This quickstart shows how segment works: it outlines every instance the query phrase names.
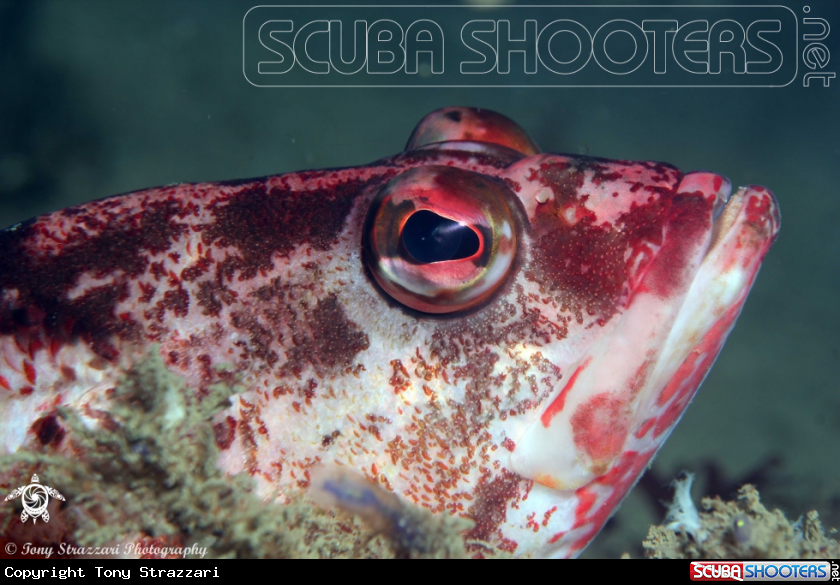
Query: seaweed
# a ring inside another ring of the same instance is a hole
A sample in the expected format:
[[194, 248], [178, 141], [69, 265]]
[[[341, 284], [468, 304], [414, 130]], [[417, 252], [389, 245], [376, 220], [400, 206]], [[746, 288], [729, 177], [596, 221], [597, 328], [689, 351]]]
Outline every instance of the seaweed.
[[[372, 484], [363, 489], [378, 501], [391, 503], [378, 509], [388, 512], [387, 523], [377, 525], [376, 512], [359, 515], [341, 505], [333, 510], [316, 505], [305, 493], [292, 495], [290, 503], [280, 505], [257, 498], [249, 475], [226, 476], [216, 465], [219, 453], [213, 436], [212, 416], [230, 405], [229, 397], [241, 388], [219, 384], [199, 400], [189, 392], [181, 378], [167, 370], [155, 347], [146, 359], [128, 371], [113, 392], [109, 410], [93, 412], [97, 425], [82, 419], [75, 408], [57, 407], [57, 415], [70, 440], [70, 456], [26, 448], [0, 458], [0, 486], [24, 485], [35, 470], [61, 489], [67, 502], [50, 501], [50, 523], [21, 523], [13, 506], [0, 507], [0, 541], [55, 547], [61, 543], [77, 547], [134, 546], [155, 547], [167, 557], [182, 548], [203, 547], [211, 558], [311, 557], [324, 558], [466, 557], [461, 531], [469, 528], [467, 520], [437, 517], [426, 511], [392, 503], [391, 496]], [[360, 487], [364, 478], [354, 478]]]
[[[696, 559], [827, 559], [840, 557], [840, 544], [825, 533], [816, 511], [809, 511], [792, 524], [779, 509], [770, 511], [761, 503], [758, 490], [751, 483], [740, 487], [736, 500], [724, 501], [719, 496], [702, 498], [701, 511], [696, 510], [690, 496], [691, 474], [686, 474], [685, 479], [674, 481], [675, 497], [670, 507], [665, 525], [651, 527], [643, 544], [647, 558]], [[830, 530], [829, 535], [837, 531]]]

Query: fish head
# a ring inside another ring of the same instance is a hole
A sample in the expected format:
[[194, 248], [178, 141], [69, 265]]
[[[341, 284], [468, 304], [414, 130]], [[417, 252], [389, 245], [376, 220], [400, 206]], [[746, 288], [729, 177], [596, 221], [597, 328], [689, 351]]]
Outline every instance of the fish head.
[[733, 191], [728, 179], [709, 172], [684, 173], [671, 165], [542, 153], [522, 129], [501, 114], [470, 108], [444, 108], [421, 120], [404, 152], [361, 167], [293, 173], [253, 180], [162, 187], [98, 201], [45, 216], [0, 233], [0, 407], [8, 421], [0, 440], [8, 453], [23, 446], [59, 450], [68, 446], [38, 433], [55, 404], [107, 410], [108, 392], [131, 362], [152, 346], [196, 394], [233, 373], [246, 390], [214, 421], [220, 468], [252, 475], [262, 496], [285, 498], [310, 487], [312, 467], [329, 464], [355, 470], [408, 504], [474, 521], [463, 539], [476, 556], [492, 550], [531, 556], [575, 556], [591, 541], [628, 492], [676, 424], [723, 346], [779, 227], [778, 207], [770, 190], [753, 185]]

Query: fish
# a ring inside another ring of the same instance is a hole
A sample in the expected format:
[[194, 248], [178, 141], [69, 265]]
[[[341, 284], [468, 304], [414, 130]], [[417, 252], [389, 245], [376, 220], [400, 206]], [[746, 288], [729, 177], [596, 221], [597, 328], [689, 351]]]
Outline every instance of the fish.
[[305, 171], [245, 180], [170, 185], [114, 196], [43, 215], [0, 232], [0, 444], [7, 455], [24, 448], [73, 456], [55, 408], [73, 408], [94, 426], [91, 408], [107, 410], [109, 395], [128, 367], [153, 347], [170, 371], [183, 378], [198, 401], [212, 385], [235, 378], [244, 389], [212, 422], [220, 469], [229, 475], [248, 473], [262, 498], [282, 502], [310, 487], [312, 469], [329, 464], [360, 474], [405, 504], [472, 521], [462, 537], [474, 557], [487, 550], [527, 557], [575, 557], [593, 539], [643, 473], [684, 412], [722, 348], [781, 224], [778, 204], [771, 191], [755, 184], [734, 190], [728, 178], [706, 171], [684, 173], [670, 164], [544, 153], [520, 126], [500, 113], [470, 107], [447, 107], [422, 118], [403, 152], [360, 167]]

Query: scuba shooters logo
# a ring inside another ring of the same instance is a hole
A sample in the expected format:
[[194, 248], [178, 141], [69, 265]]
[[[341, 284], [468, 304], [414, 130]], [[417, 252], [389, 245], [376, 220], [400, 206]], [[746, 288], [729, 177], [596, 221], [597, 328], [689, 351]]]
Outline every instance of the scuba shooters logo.
[[260, 6], [250, 9], [243, 18], [243, 73], [250, 83], [259, 87], [388, 87], [764, 87], [783, 87], [795, 81], [799, 70], [799, 17], [786, 6], [484, 6], [479, 10], [470, 7], [418, 6]]
[[33, 520], [33, 523], [37, 523], [37, 518], [42, 517], [45, 523], [49, 521], [49, 515], [47, 508], [50, 497], [63, 501], [66, 499], [55, 489], [41, 484], [37, 474], [33, 474], [29, 485], [14, 489], [10, 494], [6, 496], [5, 500], [10, 501], [22, 496], [22, 502], [24, 510], [21, 514], [21, 521], [25, 523], [30, 516]]
[[832, 574], [832, 565], [838, 565], [827, 561], [692, 561], [690, 567], [690, 580], [696, 581], [828, 581]]

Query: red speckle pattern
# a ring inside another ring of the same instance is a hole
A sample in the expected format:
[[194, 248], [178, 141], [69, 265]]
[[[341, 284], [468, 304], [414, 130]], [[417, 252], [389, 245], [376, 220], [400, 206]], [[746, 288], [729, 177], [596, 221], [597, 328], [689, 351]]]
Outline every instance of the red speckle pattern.
[[[540, 182], [552, 190], [555, 198], [537, 208], [533, 223], [535, 238], [533, 272], [526, 272], [526, 277], [540, 284], [556, 303], [569, 308], [578, 322], [582, 322], [585, 315], [595, 315], [602, 325], [629, 300], [634, 281], [645, 268], [650, 249], [662, 244], [665, 226], [672, 218], [671, 206], [675, 200], [674, 191], [682, 175], [677, 169], [660, 163], [626, 163], [593, 159], [571, 159], [564, 162], [545, 163], [532, 170], [528, 180]], [[588, 204], [589, 196], [582, 191], [618, 178], [629, 194], [641, 193], [642, 204], [633, 203], [628, 210], [605, 222]]]
[[699, 192], [695, 194], [680, 194], [672, 199], [668, 222], [668, 235], [664, 244], [657, 254], [657, 261], [646, 279], [647, 288], [662, 298], [671, 297], [675, 291], [685, 287], [684, 279], [694, 276], [685, 270], [690, 267], [687, 261], [697, 247], [705, 243], [703, 235], [709, 233], [711, 226], [711, 203]]

